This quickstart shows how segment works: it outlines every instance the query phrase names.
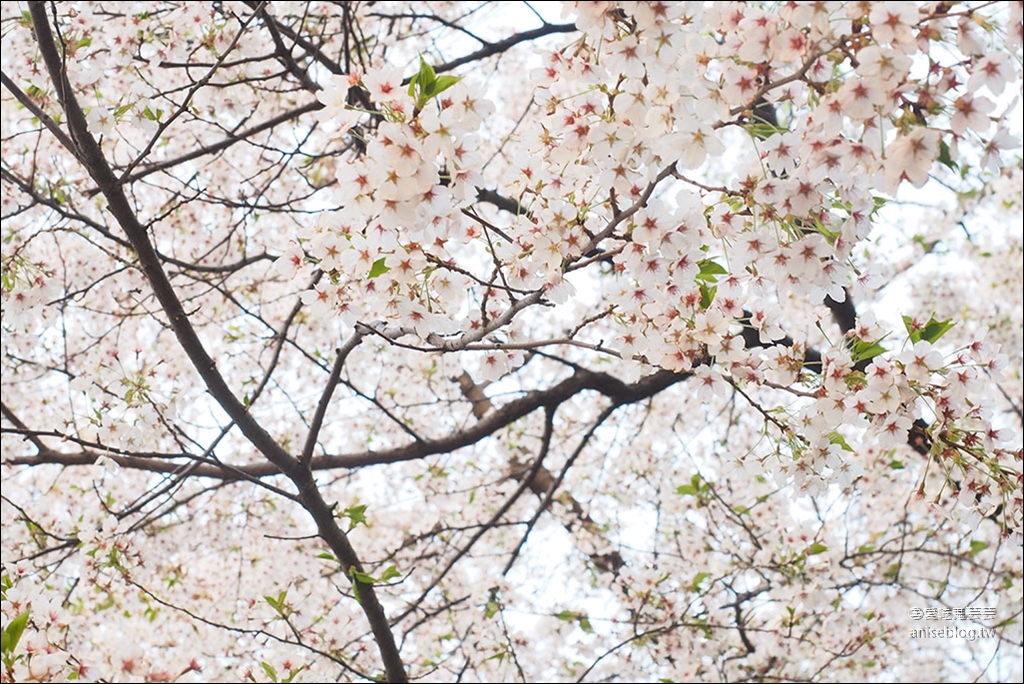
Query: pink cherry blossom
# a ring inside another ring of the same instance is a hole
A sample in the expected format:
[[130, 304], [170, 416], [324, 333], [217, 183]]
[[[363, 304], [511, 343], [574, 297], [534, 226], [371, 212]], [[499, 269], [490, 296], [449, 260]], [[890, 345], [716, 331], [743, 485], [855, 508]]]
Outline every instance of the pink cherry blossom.
[[[1022, 168], [1017, 95], [1022, 83], [1021, 3], [639, 1], [562, 3], [2, 3], [2, 61], [3, 547], [3, 681], [979, 681], [1021, 681], [1022, 397]], [[919, 633], [937, 627], [979, 631], [937, 639]]]

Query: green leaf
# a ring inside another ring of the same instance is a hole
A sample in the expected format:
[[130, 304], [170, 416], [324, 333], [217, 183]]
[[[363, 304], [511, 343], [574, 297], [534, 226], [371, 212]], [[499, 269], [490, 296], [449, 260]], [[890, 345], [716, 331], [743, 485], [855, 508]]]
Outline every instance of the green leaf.
[[360, 524], [367, 526], [367, 522], [366, 511], [369, 505], [358, 505], [347, 508], [342, 512], [341, 517], [348, 518], [350, 522], [349, 527], [349, 531], [350, 531]]
[[436, 79], [433, 89], [433, 96], [435, 97], [446, 90], [450, 88], [462, 80], [462, 77], [447, 75], [442, 75]]
[[701, 295], [700, 306], [702, 310], [707, 310], [713, 302], [717, 291], [717, 286], [708, 287], [706, 283], [701, 282], [699, 285]]
[[285, 615], [285, 603], [287, 595], [287, 591], [281, 591], [276, 598], [268, 595], [263, 596], [264, 600], [278, 613], [283, 616]]
[[959, 166], [952, 158], [950, 154], [950, 149], [948, 145], [944, 140], [940, 140], [940, 152], [937, 161], [954, 171], [959, 173]]
[[375, 577], [367, 573], [359, 571], [354, 568], [350, 568], [349, 575], [353, 582], [353, 586], [358, 593], [356, 582], [371, 585], [376, 585], [401, 576], [395, 565], [392, 565], [385, 569], [380, 577]]
[[593, 628], [588, 616], [584, 613], [577, 611], [572, 611], [565, 609], [554, 615], [558, 620], [568, 622], [576, 622], [585, 633], [593, 633]]
[[879, 342], [868, 342], [855, 338], [852, 343], [851, 348], [851, 357], [854, 364], [871, 359], [887, 351]]
[[713, 283], [717, 282], [718, 276], [723, 275], [728, 273], [727, 269], [711, 259], [704, 259], [698, 262], [700, 270], [695, 279]]
[[416, 100], [415, 107], [418, 111], [424, 107], [429, 100], [437, 96], [460, 81], [461, 77], [447, 75], [437, 76], [433, 67], [420, 55], [420, 71], [409, 81], [408, 94]]
[[826, 238], [830, 244], [834, 244], [836, 240], [840, 235], [839, 231], [829, 230], [819, 219], [813, 219], [809, 220], [797, 220], [794, 225], [795, 230], [794, 233], [799, 234], [805, 232], [816, 232]]
[[711, 486], [709, 482], [704, 482], [699, 474], [694, 474], [691, 478], [689, 484], [679, 486], [676, 490], [678, 494], [685, 496], [696, 496], [700, 494], [708, 492]]
[[278, 682], [279, 680], [275, 668], [271, 665], [265, 661], [259, 663], [263, 669], [272, 682]]
[[989, 547], [986, 542], [978, 540], [972, 540], [970, 543], [970, 548], [969, 555], [973, 557], [982, 551]]
[[374, 262], [369, 273], [368, 278], [373, 279], [390, 271], [390, 268], [386, 266], [384, 257], [381, 257]]
[[437, 80], [436, 73], [432, 67], [421, 55], [420, 58], [420, 69], [415, 80], [422, 90], [430, 86]]
[[873, 196], [873, 207], [868, 217], [873, 220], [877, 218], [878, 212], [889, 203], [889, 199], [879, 196]]
[[706, 572], [698, 572], [694, 577], [692, 581], [690, 586], [692, 591], [698, 591], [702, 582], [706, 579], [710, 577], [710, 574]]
[[10, 656], [15, 651], [27, 625], [29, 614], [29, 610], [15, 617], [2, 632], [2, 644], [0, 644], [0, 651], [6, 656]]
[[500, 604], [496, 601], [492, 600], [488, 601], [485, 607], [485, 617], [490, 618], [497, 614], [500, 608]]
[[956, 325], [951, 318], [940, 322], [931, 317], [927, 323], [922, 326], [916, 325], [913, 318], [908, 316], [902, 316], [906, 330], [912, 343], [924, 340], [930, 343], [934, 343]]
[[766, 122], [758, 121], [746, 124], [744, 127], [751, 135], [761, 140], [765, 140], [777, 132], [785, 130]]
[[677, 493], [683, 496], [696, 496], [698, 492], [694, 486], [688, 484], [677, 487]]
[[933, 317], [920, 332], [920, 339], [931, 343], [935, 342], [956, 325], [951, 319], [940, 321], [936, 321]]
[[839, 445], [844, 451], [853, 452], [854, 450], [846, 441], [841, 434], [836, 431], [834, 431], [829, 434], [829, 443]]
[[807, 549], [805, 553], [806, 556], [816, 555], [824, 552], [828, 550], [827, 546], [819, 542], [813, 542]]
[[329, 552], [322, 552], [318, 554], [317, 553], [316, 558], [327, 560], [333, 562], [337, 562], [337, 558], [333, 554]]
[[367, 573], [356, 570], [353, 568], [350, 572], [350, 577], [355, 581], [370, 585], [377, 584], [378, 579]]

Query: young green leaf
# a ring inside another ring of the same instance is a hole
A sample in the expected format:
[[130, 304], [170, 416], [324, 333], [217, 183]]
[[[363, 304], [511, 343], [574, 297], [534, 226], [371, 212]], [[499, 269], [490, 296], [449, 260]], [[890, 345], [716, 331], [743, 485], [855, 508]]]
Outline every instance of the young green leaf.
[[27, 625], [29, 614], [28, 610], [14, 618], [2, 632], [2, 645], [0, 645], [0, 651], [5, 656], [10, 656], [15, 651]]
[[379, 582], [378, 579], [367, 573], [356, 570], [353, 568], [350, 572], [350, 577], [355, 581], [365, 584], [373, 585]]
[[939, 321], [932, 317], [923, 325], [916, 324], [913, 318], [908, 316], [902, 316], [903, 321], [911, 342], [915, 343], [922, 340], [931, 343], [935, 342], [956, 325], [951, 319]]
[[869, 360], [887, 351], [879, 342], [867, 342], [856, 338], [852, 341], [851, 348], [851, 358], [854, 364]]
[[272, 682], [278, 682], [279, 680], [275, 668], [271, 665], [265, 661], [260, 663], [262, 668]]
[[713, 286], [709, 287], [706, 283], [702, 282], [698, 284], [701, 295], [700, 306], [701, 310], [707, 310], [713, 302], [717, 291], [717, 286]]
[[931, 343], [935, 342], [956, 325], [951, 319], [941, 321], [937, 321], [932, 317], [920, 332], [920, 339]]
[[938, 158], [937, 156], [937, 161], [947, 167], [956, 172], [960, 171], [957, 163], [952, 159], [949, 145], [944, 140], [940, 140], [940, 150]]
[[385, 258], [381, 257], [374, 261], [368, 276], [369, 279], [374, 279], [390, 271], [390, 268], [385, 263]]
[[843, 436], [835, 430], [829, 434], [829, 443], [839, 445], [844, 451], [853, 452], [854, 450], [847, 442]]
[[279, 614], [283, 616], [285, 615], [285, 603], [287, 595], [287, 591], [281, 591], [276, 598], [268, 595], [263, 596], [264, 600]]
[[719, 276], [729, 273], [726, 269], [715, 261], [711, 259], [702, 259], [698, 263], [700, 270], [695, 279], [713, 283], [717, 282]]
[[366, 512], [368, 505], [362, 504], [347, 508], [341, 513], [340, 517], [349, 519], [349, 527], [348, 531], [350, 531], [360, 524], [368, 526]]

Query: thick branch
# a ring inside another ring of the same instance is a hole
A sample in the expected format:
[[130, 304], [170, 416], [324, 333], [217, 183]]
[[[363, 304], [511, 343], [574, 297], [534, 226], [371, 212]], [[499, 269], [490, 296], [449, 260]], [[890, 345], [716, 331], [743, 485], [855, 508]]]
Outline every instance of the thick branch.
[[477, 188], [477, 194], [476, 199], [480, 202], [490, 203], [499, 209], [517, 216], [525, 212], [522, 205], [515, 199], [502, 195], [493, 189]]
[[86, 118], [71, 87], [49, 24], [44, 2], [36, 1], [29, 4], [39, 49], [65, 112], [75, 149], [71, 150], [85, 167], [108, 203], [108, 208], [128, 237], [139, 259], [139, 264], [170, 323], [176, 338], [204, 382], [209, 392], [247, 438], [275, 467], [288, 476], [296, 486], [303, 505], [316, 522], [319, 534], [328, 544], [358, 589], [361, 604], [377, 642], [388, 679], [394, 682], [407, 682], [407, 675], [385, 615], [372, 586], [356, 580], [350, 570], [363, 571], [358, 556], [334, 518], [333, 509], [322, 497], [311, 474], [260, 425], [228, 386], [200, 340], [164, 271], [146, 230], [135, 214], [131, 204], [96, 140], [89, 131]]
[[[540, 408], [554, 408], [582, 391], [589, 390], [604, 395], [618, 405], [630, 404], [647, 399], [675, 384], [686, 380], [691, 374], [660, 370], [630, 385], [610, 375], [578, 368], [572, 375], [546, 390], [533, 391], [493, 411], [467, 429], [439, 439], [424, 439], [390, 449], [352, 454], [314, 456], [309, 463], [312, 470], [325, 470], [410, 461], [441, 453], [447, 453], [474, 444]], [[101, 456], [107, 456], [124, 467], [164, 472], [171, 472], [181, 465], [169, 462], [166, 453], [152, 458], [107, 454], [97, 451], [85, 450], [74, 454], [60, 454], [50, 451], [31, 456], [9, 458], [7, 462], [16, 465], [36, 465], [47, 463], [74, 465], [92, 464]], [[278, 474], [282, 471], [271, 462], [232, 467], [200, 463], [193, 472], [193, 476], [232, 480], [240, 479], [242, 474], [247, 477], [262, 477]]]

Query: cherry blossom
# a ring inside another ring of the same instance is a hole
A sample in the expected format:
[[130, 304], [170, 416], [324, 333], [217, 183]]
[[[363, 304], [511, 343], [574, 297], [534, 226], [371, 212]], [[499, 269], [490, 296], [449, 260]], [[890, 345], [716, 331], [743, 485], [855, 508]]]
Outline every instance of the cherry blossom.
[[[1020, 2], [618, 2], [539, 3], [4, 3], [3, 98], [3, 680], [198, 681], [1021, 680], [1022, 399], [1021, 197], [1020, 88], [1022, 73]], [[919, 640], [914, 630], [949, 625], [986, 636]]]

